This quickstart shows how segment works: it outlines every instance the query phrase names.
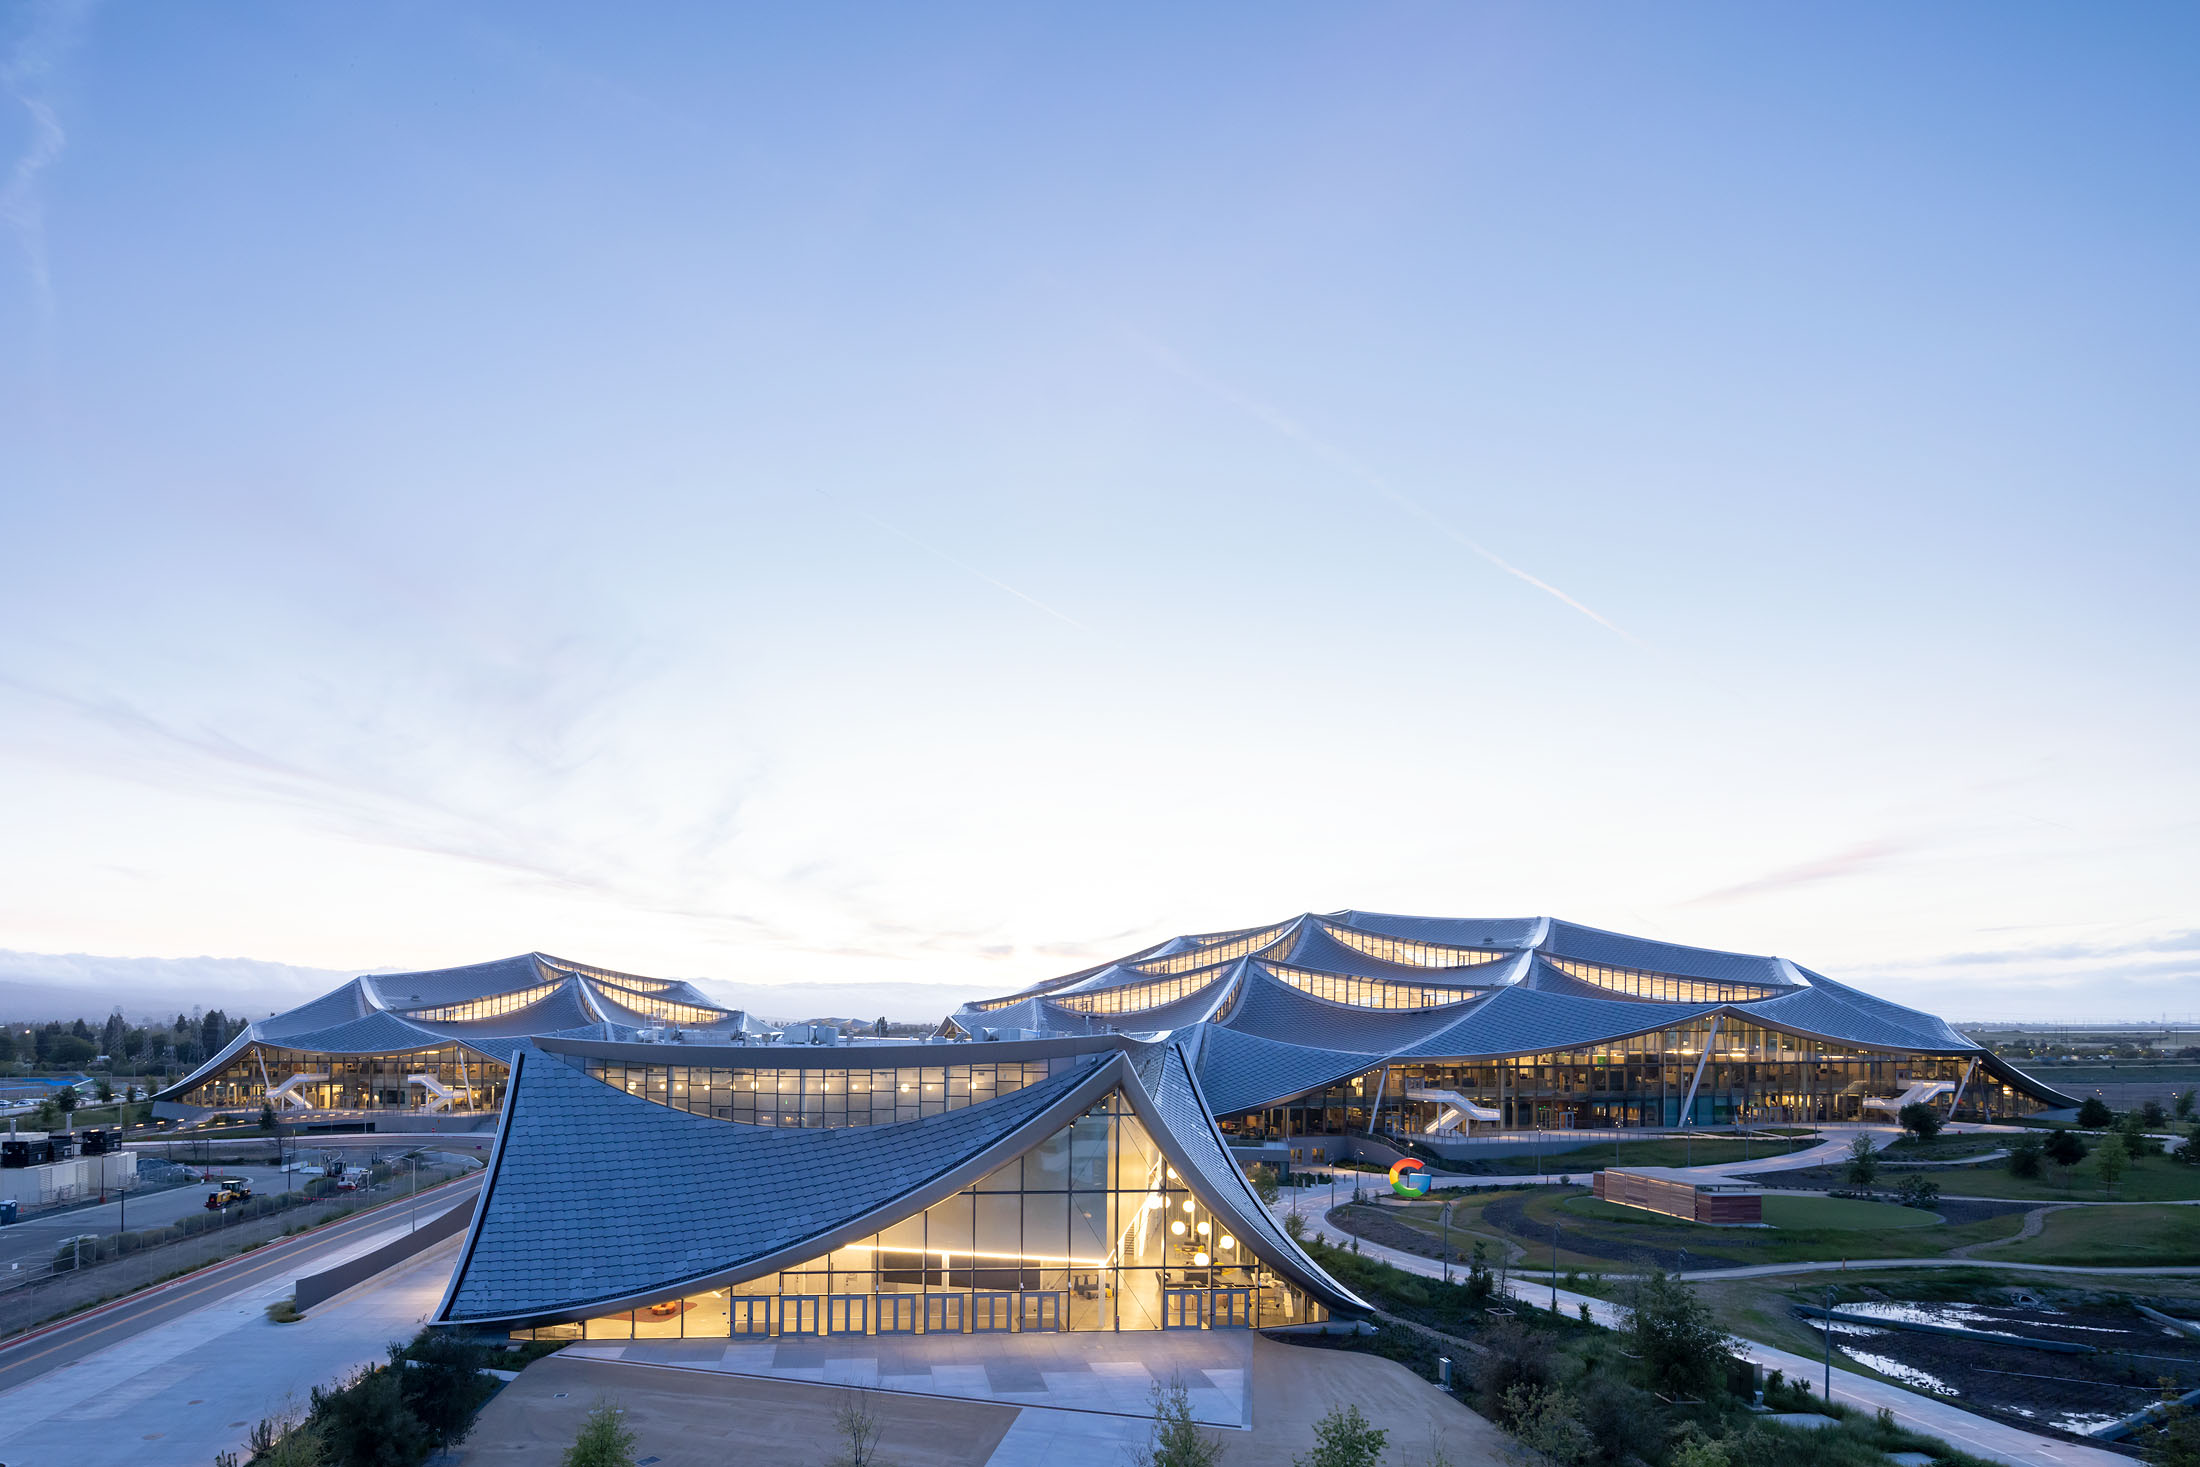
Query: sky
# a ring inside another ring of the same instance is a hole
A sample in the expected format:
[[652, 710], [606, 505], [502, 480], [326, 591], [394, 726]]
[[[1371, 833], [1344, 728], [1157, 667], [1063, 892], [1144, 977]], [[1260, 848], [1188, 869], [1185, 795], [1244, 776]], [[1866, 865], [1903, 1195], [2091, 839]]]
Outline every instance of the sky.
[[0, 938], [19, 967], [152, 958], [184, 996], [206, 958], [344, 971], [442, 966], [537, 949], [613, 968], [729, 983], [1005, 991], [1160, 939], [1342, 908], [1467, 916], [1542, 915], [1796, 962], [1958, 1019], [2200, 1016], [2195, 537], [2200, 528], [2200, 11], [2174, 4], [719, 7], [431, 3], [194, 6], [18, 0], [0, 7]]

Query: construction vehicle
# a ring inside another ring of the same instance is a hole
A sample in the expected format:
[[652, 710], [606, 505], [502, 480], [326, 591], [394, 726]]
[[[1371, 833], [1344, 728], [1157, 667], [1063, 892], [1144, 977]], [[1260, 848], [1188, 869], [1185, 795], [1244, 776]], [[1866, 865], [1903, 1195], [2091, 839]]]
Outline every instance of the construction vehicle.
[[216, 1190], [209, 1193], [205, 1206], [209, 1210], [219, 1211], [234, 1203], [247, 1200], [253, 1195], [249, 1179], [231, 1176], [221, 1178], [216, 1185]]

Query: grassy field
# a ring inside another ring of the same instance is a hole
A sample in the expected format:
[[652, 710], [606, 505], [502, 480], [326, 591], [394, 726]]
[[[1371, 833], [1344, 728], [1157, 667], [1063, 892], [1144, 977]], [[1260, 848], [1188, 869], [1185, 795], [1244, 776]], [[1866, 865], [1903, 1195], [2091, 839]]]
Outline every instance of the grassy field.
[[2120, 1267], [2200, 1265], [2200, 1206], [2134, 1206], [2130, 1207], [2072, 1207], [2049, 1212], [2041, 1236], [1992, 1250], [1993, 1261]]
[[[1667, 1251], [1672, 1266], [1684, 1249], [1691, 1267], [1885, 1257], [1935, 1257], [1961, 1245], [2014, 1236], [2023, 1224], [2019, 1213], [1955, 1226], [1942, 1223], [1931, 1213], [1884, 1204], [1812, 1197], [1767, 1198], [1769, 1228], [1730, 1228], [1701, 1225], [1599, 1202], [1584, 1189], [1549, 1187], [1456, 1198], [1452, 1226], [1453, 1246], [1466, 1251], [1477, 1236], [1524, 1250], [1523, 1266], [1541, 1266], [1551, 1259], [1553, 1224], [1561, 1227], [1558, 1267], [1593, 1273], [1638, 1271], [1644, 1249]], [[1438, 1237], [1437, 1202], [1384, 1208], [1384, 1215], [1433, 1239]], [[1523, 1203], [1520, 1223], [1487, 1216], [1493, 1205], [1509, 1213], [1512, 1199]]]
[[1906, 1136], [1900, 1138], [1880, 1153], [1885, 1160], [1893, 1162], [1953, 1160], [1984, 1155], [2005, 1148], [2013, 1138], [2004, 1136], [1944, 1133], [1927, 1140]]
[[[1974, 1168], [1949, 1168], [1932, 1175], [1946, 1194], [2041, 1202], [2110, 1200], [2095, 1176], [2091, 1157], [2065, 1174], [2050, 1165], [2047, 1176], [2037, 1179], [2018, 1178], [1999, 1163]], [[2200, 1168], [2163, 1157], [2145, 1157], [2131, 1163], [2119, 1181], [2113, 1200], [2153, 1202], [2200, 1200]]]
[[[1661, 1138], [1643, 1141], [1605, 1142], [1544, 1154], [1544, 1171], [1550, 1174], [1583, 1173], [1607, 1166], [1667, 1166], [1698, 1165], [1778, 1156], [1816, 1144], [1810, 1136], [1800, 1134], [1790, 1137], [1739, 1140], [1705, 1135], [1692, 1139]], [[1534, 1153], [1506, 1158], [1492, 1165], [1497, 1174], [1515, 1174], [1536, 1169]]]

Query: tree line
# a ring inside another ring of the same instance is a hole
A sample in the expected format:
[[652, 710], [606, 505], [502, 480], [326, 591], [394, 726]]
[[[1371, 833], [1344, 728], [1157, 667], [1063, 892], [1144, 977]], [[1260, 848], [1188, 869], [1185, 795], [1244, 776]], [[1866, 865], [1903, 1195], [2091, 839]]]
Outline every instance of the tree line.
[[72, 1021], [0, 1025], [0, 1064], [35, 1069], [82, 1070], [104, 1054], [113, 1069], [138, 1073], [165, 1073], [189, 1069], [220, 1051], [245, 1029], [248, 1019], [230, 1016], [218, 1008], [194, 1015], [180, 1012], [171, 1020], [153, 1019], [133, 1025], [118, 1009], [97, 1026], [80, 1017]]

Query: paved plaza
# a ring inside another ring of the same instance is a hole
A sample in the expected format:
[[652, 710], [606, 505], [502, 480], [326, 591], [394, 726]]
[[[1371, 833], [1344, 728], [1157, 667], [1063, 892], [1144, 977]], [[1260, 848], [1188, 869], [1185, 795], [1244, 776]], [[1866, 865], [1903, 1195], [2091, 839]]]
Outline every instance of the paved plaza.
[[613, 1360], [809, 1383], [862, 1386], [900, 1393], [1149, 1418], [1154, 1386], [1182, 1381], [1196, 1421], [1228, 1429], [1251, 1426], [1248, 1368], [1253, 1337], [1250, 1331], [1193, 1331], [1128, 1333], [1023, 1333], [781, 1337], [762, 1341], [639, 1341], [629, 1344], [575, 1344], [563, 1352], [568, 1358]]

